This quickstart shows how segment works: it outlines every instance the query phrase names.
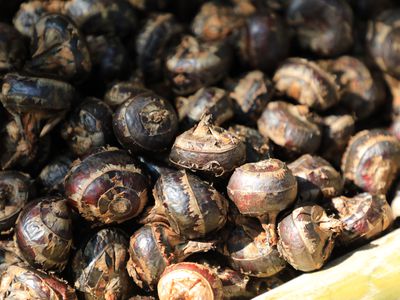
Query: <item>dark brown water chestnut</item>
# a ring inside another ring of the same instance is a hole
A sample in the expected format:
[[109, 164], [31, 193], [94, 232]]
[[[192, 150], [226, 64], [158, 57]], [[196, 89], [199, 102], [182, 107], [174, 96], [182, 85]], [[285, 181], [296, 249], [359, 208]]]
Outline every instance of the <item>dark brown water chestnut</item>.
[[231, 34], [241, 26], [244, 22], [243, 18], [238, 17], [234, 12], [234, 7], [220, 3], [215, 3], [210, 1], [203, 4], [198, 12], [194, 18], [191, 25], [192, 32], [203, 41], [219, 41], [227, 39]]
[[271, 83], [261, 71], [255, 70], [256, 71], [251, 71], [236, 79], [230, 79], [226, 80], [225, 85], [230, 92], [229, 96], [233, 101], [235, 114], [235, 118], [242, 123], [250, 124], [253, 125], [260, 116], [263, 110], [272, 97], [273, 93], [273, 88]]
[[231, 267], [239, 271], [243, 274], [258, 277], [270, 277], [280, 272], [286, 267], [286, 263], [280, 255], [275, 246], [270, 242], [267, 234], [255, 219], [239, 217], [240, 221], [236, 222], [236, 226], [229, 234], [225, 243], [224, 252], [228, 257]]
[[263, 137], [256, 129], [249, 127], [241, 125], [236, 125], [229, 127], [229, 131], [235, 134], [238, 138], [242, 140], [246, 147], [246, 162], [255, 162], [267, 159], [272, 157], [273, 148], [268, 138]]
[[342, 56], [334, 60], [327, 61], [323, 61], [319, 64], [321, 66], [336, 76], [336, 81], [340, 88], [340, 102], [348, 107], [349, 111], [357, 116], [357, 118], [362, 119], [367, 117], [374, 113], [379, 106], [384, 102], [386, 94], [383, 82], [371, 71], [367, 67], [363, 61], [354, 57], [348, 56]]
[[279, 222], [278, 227], [278, 232], [280, 239], [278, 243], [278, 249], [288, 263], [298, 270], [306, 272], [313, 271], [321, 268], [330, 256], [334, 246], [334, 238], [337, 233], [341, 231], [342, 223], [335, 219], [328, 217], [323, 208], [317, 205], [305, 206], [297, 208], [289, 215]]
[[210, 115], [212, 123], [218, 126], [233, 117], [234, 114], [231, 101], [226, 91], [216, 87], [206, 87], [200, 89], [194, 94], [186, 98], [184, 97], [176, 97], [175, 106], [180, 120], [186, 127], [191, 127], [200, 121], [204, 115]]
[[33, 268], [22, 265], [7, 265], [2, 271], [0, 275], [0, 298], [5, 299], [40, 299], [63, 300], [76, 300], [78, 299], [75, 293], [75, 290], [64, 281], [54, 276]]
[[13, 27], [5, 23], [0, 23], [0, 73], [2, 74], [19, 70], [22, 66], [27, 55], [27, 48], [23, 36]]
[[105, 34], [116, 35], [120, 37], [128, 37], [136, 29], [137, 18], [134, 10], [128, 1], [120, 0], [70, 0], [65, 3], [65, 8], [63, 12], [70, 17], [85, 35], [100, 35]]
[[222, 282], [217, 275], [211, 268], [204, 265], [190, 262], [182, 262], [167, 267], [162, 275], [158, 284], [158, 295], [160, 300], [198, 299], [207, 299], [220, 300], [224, 299]]
[[368, 193], [361, 193], [351, 198], [343, 196], [334, 198], [329, 201], [329, 204], [344, 225], [343, 230], [336, 239], [343, 245], [348, 245], [352, 243], [360, 242], [360, 240], [366, 241], [379, 235], [393, 223], [394, 218], [390, 207], [384, 195], [372, 195]]
[[335, 77], [323, 69], [313, 62], [303, 58], [289, 58], [277, 69], [273, 78], [276, 90], [280, 93], [294, 99], [299, 103], [318, 110], [325, 110], [339, 102], [339, 88], [335, 82]]
[[225, 224], [227, 217], [228, 202], [214, 187], [185, 170], [176, 171], [172, 170], [165, 170], [161, 174], [154, 187], [153, 191], [153, 195], [155, 199], [155, 205], [151, 210], [146, 218], [146, 223], [155, 219], [167, 219], [170, 226], [176, 233], [185, 238], [190, 239], [202, 238], [222, 228]]
[[[31, 77], [10, 73], [5, 76], [3, 80], [1, 101], [3, 106], [15, 117], [18, 127], [28, 135], [28, 131], [32, 131], [31, 127], [40, 127], [40, 135], [42, 136], [49, 132], [61, 119], [70, 106], [75, 96], [75, 90], [73, 86], [65, 82], [51, 79]], [[26, 123], [25, 127], [29, 127], [30, 130], [24, 130], [22, 117], [26, 116]]]
[[306, 153], [288, 165], [288, 167], [296, 178], [298, 183], [298, 201], [301, 203], [314, 203], [322, 197], [325, 198], [331, 198], [342, 194], [344, 181], [339, 172], [335, 170], [329, 162], [318, 156], [313, 156]]
[[344, 114], [338, 114], [336, 115], [330, 115], [322, 118], [322, 141], [320, 149], [320, 152], [323, 157], [336, 165], [340, 165], [340, 160], [343, 153], [351, 137], [354, 133], [355, 129], [355, 119], [352, 115]]
[[253, 163], [248, 163], [236, 168], [228, 183], [227, 190], [229, 198], [233, 201], [241, 214], [248, 216], [259, 218], [263, 227], [267, 232], [267, 236], [270, 240], [272, 244], [276, 243], [275, 223], [278, 213], [285, 209], [295, 201], [297, 193], [297, 183], [296, 179], [288, 168], [285, 163], [277, 159], [269, 159]]
[[146, 21], [136, 39], [137, 64], [144, 76], [146, 80], [151, 82], [158, 80], [162, 77], [166, 51], [170, 45], [179, 35], [182, 31], [182, 27], [177, 22], [172, 14], [168, 13], [160, 13], [156, 14], [152, 14]]
[[35, 25], [31, 46], [32, 58], [24, 66], [25, 71], [38, 76], [58, 78], [68, 81], [81, 81], [87, 76], [91, 69], [91, 63], [89, 51], [85, 39], [80, 33], [78, 29], [69, 18], [59, 14], [49, 14], [40, 18]]
[[229, 69], [231, 62], [231, 50], [227, 44], [223, 42], [210, 42], [204, 43], [192, 36], [187, 35], [182, 38], [180, 42], [171, 52], [167, 57], [165, 62], [167, 75], [171, 83], [173, 91], [179, 95], [185, 95], [193, 93], [202, 87], [208, 86], [216, 83], [226, 75]]
[[45, 193], [64, 193], [64, 179], [70, 168], [72, 164], [73, 160], [71, 154], [60, 154], [55, 157], [51, 160], [46, 165], [40, 172], [38, 177], [38, 181]]
[[77, 290], [83, 292], [85, 299], [90, 300], [127, 299], [129, 293], [133, 286], [126, 269], [126, 265], [128, 258], [128, 242], [123, 233], [113, 228], [107, 228], [99, 231], [91, 237], [89, 241], [80, 248], [73, 259], [72, 264], [73, 279]]
[[126, 101], [118, 107], [113, 117], [113, 126], [115, 135], [121, 145], [132, 153], [152, 151], [150, 152], [159, 152], [167, 150], [171, 144], [176, 134], [178, 127], [178, 118], [171, 104], [163, 98], [153, 93], [140, 93]]
[[147, 224], [134, 233], [130, 240], [129, 250], [130, 258], [127, 264], [127, 269], [129, 274], [137, 285], [142, 288], [153, 290], [156, 286], [160, 278], [166, 267], [174, 263], [180, 262], [190, 255], [197, 252], [206, 252], [214, 247], [213, 243], [209, 242], [186, 241], [165, 224], [156, 222]]
[[353, 16], [351, 8], [346, 0], [294, 0], [289, 2], [286, 12], [286, 18], [288, 23], [296, 34], [297, 41], [301, 48], [308, 50], [318, 55], [327, 56], [332, 56], [340, 54], [346, 51], [352, 46], [353, 40], [352, 25], [353, 27]]
[[321, 130], [318, 124], [319, 120], [316, 115], [310, 112], [307, 106], [301, 105], [295, 105], [281, 101], [277, 101], [269, 103], [257, 123], [259, 132], [264, 136], [271, 139], [274, 143], [291, 151], [299, 153], [312, 153], [317, 151], [321, 142]]
[[33, 185], [33, 181], [29, 175], [18, 171], [0, 171], [0, 234], [8, 234], [12, 229], [19, 214], [22, 209], [28, 201], [35, 193], [35, 189]]
[[106, 224], [123, 222], [136, 216], [141, 213], [147, 201], [147, 189], [148, 181], [146, 177], [136, 161], [124, 151], [113, 147], [99, 149], [87, 156], [82, 160], [75, 161], [71, 169], [65, 177], [65, 194], [68, 198], [70, 204], [86, 219], [90, 221], [98, 221]]
[[72, 221], [66, 199], [56, 196], [49, 196], [28, 203], [20, 214], [16, 224], [14, 237], [18, 249], [24, 259], [32, 266], [46, 270], [62, 271], [65, 267], [68, 261], [70, 252], [72, 245]]
[[237, 167], [243, 164], [246, 158], [246, 151], [244, 143], [235, 135], [220, 127], [210, 124], [210, 116], [206, 116], [199, 124], [178, 136], [171, 150], [169, 158], [170, 162], [179, 167], [201, 172], [214, 177], [220, 177], [229, 174]]
[[245, 18], [245, 24], [241, 28], [239, 36], [236, 42], [239, 58], [243, 64], [254, 69], [260, 69], [269, 72], [273, 71], [280, 62], [287, 57], [290, 46], [289, 34], [284, 22], [278, 14], [267, 11], [261, 12], [259, 11]]
[[352, 137], [342, 158], [342, 171], [345, 179], [352, 181], [355, 185], [372, 194], [383, 194], [387, 192], [396, 176], [400, 167], [400, 141], [397, 140], [396, 137], [383, 130], [373, 129], [375, 130], [365, 130], [358, 133]]
[[95, 98], [90, 97], [87, 98], [75, 109], [64, 123], [61, 130], [61, 135], [75, 155], [80, 156], [88, 153], [95, 148], [109, 144], [113, 140], [112, 121], [112, 111], [105, 102]]
[[369, 22], [367, 37], [367, 48], [369, 53], [381, 70], [390, 74], [398, 78], [400, 77], [400, 69], [399, 65], [400, 59], [400, 54], [397, 47], [398, 40], [400, 39], [400, 27], [399, 23], [400, 17], [400, 9], [394, 9], [392, 10], [387, 10], [378, 15], [375, 19]]
[[112, 85], [107, 91], [104, 96], [104, 100], [106, 104], [108, 104], [112, 109], [120, 105], [129, 99], [134, 97], [141, 93], [148, 92], [152, 93], [144, 87], [143, 82], [137, 81], [124, 81], [122, 82], [118, 82]]
[[391, 105], [392, 113], [395, 117], [396, 116], [400, 115], [400, 80], [388, 74], [384, 74], [384, 79], [387, 86], [390, 92], [391, 100]]

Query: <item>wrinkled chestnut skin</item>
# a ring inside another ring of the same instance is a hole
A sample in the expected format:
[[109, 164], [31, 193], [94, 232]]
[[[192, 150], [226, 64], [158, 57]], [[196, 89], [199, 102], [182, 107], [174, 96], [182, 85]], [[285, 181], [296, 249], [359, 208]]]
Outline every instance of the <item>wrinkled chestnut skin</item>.
[[113, 117], [113, 127], [115, 135], [121, 145], [132, 153], [152, 151], [150, 152], [160, 152], [168, 149], [176, 134], [178, 127], [178, 121], [177, 116], [171, 104], [163, 98], [153, 93], [141, 93], [129, 99], [119, 106]]
[[400, 78], [400, 69], [399, 65], [400, 61], [400, 55], [397, 46], [398, 41], [400, 38], [400, 27], [399, 23], [400, 17], [400, 9], [394, 9], [392, 10], [387, 10], [378, 15], [376, 19], [369, 22], [367, 36], [367, 49], [370, 55], [381, 70], [395, 77]]
[[199, 171], [204, 174], [215, 178], [228, 175], [237, 167], [244, 163], [245, 159], [245, 145], [237, 136], [220, 127], [212, 125], [209, 121], [210, 116], [206, 116], [199, 124], [178, 136], [171, 150], [169, 158], [170, 162], [179, 167], [189, 169], [193, 171]]
[[19, 70], [22, 66], [26, 57], [27, 53], [27, 48], [24, 39], [20, 33], [13, 27], [5, 23], [0, 23], [0, 74], [2, 74]]
[[319, 64], [325, 69], [336, 76], [336, 81], [340, 88], [340, 102], [348, 108], [351, 113], [356, 115], [358, 119], [365, 119], [375, 112], [378, 107], [384, 102], [386, 94], [383, 82], [371, 71], [367, 67], [364, 62], [354, 57], [348, 56], [342, 56], [334, 60], [327, 61], [323, 61]]
[[384, 194], [388, 191], [398, 172], [400, 167], [400, 142], [394, 136], [383, 130], [375, 129], [373, 130], [365, 130], [358, 133], [352, 137], [343, 156], [341, 169], [346, 180], [351, 181], [357, 186], [372, 194]]
[[334, 209], [339, 219], [343, 222], [344, 226], [343, 230], [337, 238], [338, 242], [343, 245], [347, 245], [357, 243], [357, 242], [370, 240], [379, 235], [391, 225], [394, 219], [392, 211], [384, 195], [372, 195], [368, 193], [362, 193], [350, 198], [343, 196], [334, 198], [329, 201], [329, 205]]
[[221, 41], [226, 39], [240, 27], [243, 23], [243, 19], [234, 14], [234, 10], [232, 6], [224, 5], [220, 3], [215, 3], [210, 1], [203, 4], [198, 12], [194, 18], [191, 25], [192, 32], [199, 38], [204, 41]]
[[188, 239], [193, 239], [205, 237], [209, 234], [222, 228], [225, 224], [227, 216], [228, 202], [216, 189], [204, 181], [185, 170], [175, 171], [171, 171], [162, 172], [154, 187], [153, 193], [156, 203], [153, 211], [158, 212], [167, 218], [172, 229], [181, 236]]
[[237, 44], [239, 58], [243, 64], [253, 69], [260, 69], [267, 72], [273, 71], [280, 62], [287, 57], [290, 46], [289, 34], [287, 31], [285, 24], [278, 14], [270, 12], [265, 12], [261, 13], [256, 13], [245, 18], [245, 25], [241, 28]]
[[127, 82], [118, 82], [111, 86], [107, 91], [104, 97], [104, 102], [114, 109], [116, 107], [120, 105], [129, 99], [140, 94], [145, 92], [150, 93], [150, 91], [146, 89], [143, 83], [137, 82], [125, 81]]
[[106, 103], [98, 99], [90, 97], [80, 104], [72, 113], [69, 118], [65, 121], [61, 130], [61, 135], [75, 155], [80, 156], [88, 153], [95, 148], [107, 145], [113, 140], [112, 123], [112, 112]]
[[86, 219], [90, 221], [97, 221], [106, 224], [123, 222], [136, 216], [141, 213], [147, 201], [147, 188], [148, 182], [146, 177], [136, 161], [124, 151], [111, 147], [98, 149], [94, 153], [87, 156], [82, 160], [76, 160], [65, 178], [65, 193], [71, 205]]
[[35, 191], [31, 177], [27, 174], [16, 171], [0, 171], [0, 233], [8, 233], [12, 229], [19, 214], [22, 209], [28, 201], [35, 193]]
[[315, 205], [312, 206], [305, 206], [297, 208], [289, 215], [279, 222], [278, 227], [278, 232], [280, 239], [278, 243], [278, 250], [283, 256], [288, 263], [292, 265], [295, 269], [306, 272], [313, 271], [321, 268], [329, 257], [334, 246], [334, 242], [335, 232], [340, 231], [342, 223], [328, 217], [322, 207]]
[[225, 243], [225, 252], [229, 259], [231, 267], [239, 271], [243, 274], [258, 277], [269, 277], [275, 275], [286, 267], [286, 262], [281, 257], [275, 246], [271, 245], [268, 241], [266, 232], [262, 228], [255, 219], [246, 218], [231, 231], [227, 240]]
[[209, 42], [205, 43], [200, 41], [194, 37], [187, 35], [181, 39], [179, 44], [171, 52], [167, 57], [165, 63], [167, 76], [171, 83], [173, 92], [179, 95], [185, 95], [193, 93], [202, 87], [209, 86], [216, 83], [226, 75], [229, 69], [231, 62], [231, 50], [227, 44], [223, 42]]
[[47, 274], [42, 271], [22, 265], [9, 265], [0, 273], [0, 298], [5, 299], [40, 299], [63, 300], [78, 300], [74, 288], [70, 287], [66, 282], [58, 278], [53, 275]]
[[251, 71], [240, 77], [235, 79], [228, 79], [225, 83], [226, 88], [231, 91], [229, 95], [233, 102], [235, 114], [235, 118], [241, 123], [254, 125], [267, 104], [271, 100], [274, 91], [271, 83], [261, 71], [255, 70], [256, 71]]
[[321, 142], [321, 130], [317, 122], [318, 118], [313, 114], [309, 110], [306, 106], [300, 105], [295, 105], [281, 101], [277, 101], [269, 103], [257, 123], [259, 132], [265, 137], [270, 138], [274, 143], [291, 151], [299, 153], [312, 153], [317, 151]]
[[115, 35], [124, 38], [130, 35], [135, 30], [137, 21], [136, 14], [128, 2], [123, 0], [71, 0], [67, 2], [66, 1], [64, 13], [70, 17], [85, 35], [100, 35], [104, 34]]
[[137, 285], [142, 288], [153, 290], [156, 286], [159, 279], [166, 267], [174, 263], [180, 262], [190, 255], [197, 252], [205, 252], [213, 248], [212, 243], [189, 241], [184, 240], [166, 225], [162, 223], [150, 223], [143, 226], [132, 235], [130, 239], [129, 250], [130, 258], [127, 264], [127, 269], [129, 274]]
[[184, 262], [176, 264], [167, 267], [162, 275], [158, 284], [158, 295], [160, 300], [198, 299], [202, 299], [223, 300], [223, 288], [222, 283], [215, 272], [210, 268], [204, 265], [190, 262]]
[[331, 198], [342, 194], [344, 182], [339, 172], [338, 172], [332, 167], [328, 161], [318, 156], [312, 156], [306, 153], [288, 165], [288, 167], [296, 178], [298, 183], [298, 201], [302, 203], [307, 202], [312, 203], [318, 200], [322, 197], [327, 198]]
[[42, 187], [45, 193], [50, 193], [54, 192], [63, 193], [64, 191], [64, 178], [69, 170], [72, 164], [73, 160], [71, 156], [67, 154], [62, 154], [57, 156], [48, 163], [41, 171], [38, 177], [38, 181]]
[[232, 103], [225, 90], [215, 87], [207, 87], [200, 89], [194, 94], [186, 98], [184, 97], [177, 97], [175, 101], [175, 106], [180, 120], [184, 125], [185, 127], [190, 128], [200, 121], [204, 115], [211, 115], [211, 119], [212, 123], [218, 126], [233, 117], [234, 113], [232, 107]]
[[296, 34], [297, 41], [301, 48], [308, 50], [318, 55], [325, 56], [334, 56], [342, 53], [348, 50], [351, 46], [353, 42], [353, 35], [352, 31], [353, 21], [353, 15], [351, 9], [346, 0], [294, 0], [290, 2], [286, 12], [286, 20]]
[[238, 138], [242, 140], [246, 147], [246, 161], [247, 163], [251, 162], [255, 162], [267, 159], [272, 158], [272, 154], [273, 148], [268, 138], [263, 137], [257, 130], [253, 128], [240, 125], [236, 125], [229, 127], [229, 131], [235, 134]]
[[166, 51], [170, 44], [172, 42], [177, 38], [182, 31], [181, 27], [177, 22], [172, 14], [168, 13], [160, 13], [158, 14], [152, 14], [146, 21], [136, 39], [137, 65], [145, 77], [146, 81], [151, 82], [158, 80], [163, 76], [163, 69]]
[[29, 202], [24, 208], [19, 217], [16, 224], [14, 238], [19, 251], [27, 262], [34, 267], [46, 270], [62, 271], [65, 267], [68, 261], [70, 252], [72, 245], [72, 221], [66, 199], [57, 196], [41, 198], [36, 201]]
[[132, 284], [126, 269], [126, 263], [128, 259], [128, 242], [123, 233], [113, 228], [99, 230], [92, 238], [78, 250], [72, 262], [72, 271], [76, 289], [84, 293], [85, 299], [90, 300], [126, 299], [133, 285]]
[[131, 63], [128, 52], [127, 50], [118, 37], [101, 35], [102, 36], [87, 36], [86, 40], [88, 47], [92, 64], [92, 80], [97, 80], [106, 83], [127, 78], [131, 69]]
[[85, 39], [80, 33], [78, 29], [69, 18], [59, 14], [50, 14], [41, 17], [35, 25], [31, 46], [32, 58], [24, 65], [24, 70], [36, 76], [51, 77], [69, 81], [79, 82], [85, 78], [91, 70], [91, 63], [89, 51]]
[[276, 71], [273, 80], [276, 90], [280, 93], [294, 99], [301, 104], [306, 105], [317, 110], [326, 110], [339, 102], [339, 87], [336, 85], [334, 76], [324, 70], [315, 63], [303, 58], [288, 58]]

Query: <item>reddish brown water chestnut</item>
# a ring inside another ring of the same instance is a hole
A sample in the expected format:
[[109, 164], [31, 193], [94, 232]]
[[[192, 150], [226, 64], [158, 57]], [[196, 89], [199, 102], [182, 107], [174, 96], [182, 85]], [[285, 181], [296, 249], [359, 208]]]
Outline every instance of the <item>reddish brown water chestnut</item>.
[[148, 180], [136, 161], [124, 151], [113, 147], [99, 149], [82, 160], [75, 161], [71, 169], [65, 179], [65, 193], [71, 205], [86, 219], [90, 221], [98, 221], [106, 224], [113, 223], [120, 223], [132, 218], [141, 213], [147, 201], [147, 190]]
[[294, 202], [297, 194], [297, 183], [296, 179], [288, 168], [285, 163], [277, 159], [270, 159], [254, 163], [250, 163], [243, 165], [235, 170], [229, 181], [227, 188], [229, 198], [235, 203], [240, 213], [246, 216], [256, 217], [260, 219], [262, 225], [267, 232], [267, 236], [271, 241], [272, 245], [276, 243], [275, 223], [278, 213], [285, 209]]

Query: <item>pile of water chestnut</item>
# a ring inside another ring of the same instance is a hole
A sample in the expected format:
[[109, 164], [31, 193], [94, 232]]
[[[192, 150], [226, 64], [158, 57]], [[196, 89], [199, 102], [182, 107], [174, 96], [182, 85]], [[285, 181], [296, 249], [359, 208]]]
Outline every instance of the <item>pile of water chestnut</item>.
[[399, 226], [400, 191], [400, 4], [394, 0], [224, 0], [216, 1], [190, 0], [4, 0], [0, 4], [0, 299], [172, 300], [185, 299], [251, 299], [303, 273], [319, 270], [328, 262], [349, 252]]

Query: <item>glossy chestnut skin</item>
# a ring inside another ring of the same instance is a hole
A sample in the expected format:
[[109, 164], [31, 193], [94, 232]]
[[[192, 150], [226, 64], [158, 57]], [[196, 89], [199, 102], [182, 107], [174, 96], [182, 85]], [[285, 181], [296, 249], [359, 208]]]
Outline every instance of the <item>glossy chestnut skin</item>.
[[147, 93], [142, 93], [135, 96], [126, 101], [118, 107], [113, 117], [113, 127], [115, 135], [121, 145], [132, 153], [152, 151], [150, 152], [160, 152], [168, 149], [176, 134], [178, 127], [178, 122], [176, 114], [171, 104], [163, 98], [151, 92]]
[[60, 154], [52, 159], [41, 171], [38, 177], [38, 181], [43, 189], [45, 193], [64, 193], [64, 178], [68, 172], [73, 161], [72, 155], [68, 154]]
[[305, 154], [289, 164], [288, 167], [296, 178], [298, 185], [298, 201], [303, 203], [307, 202], [312, 203], [320, 199], [321, 197], [326, 198], [331, 198], [342, 194], [344, 181], [339, 172], [336, 171], [328, 161], [318, 156], [312, 156], [308, 154]]
[[213, 248], [213, 244], [204, 242], [186, 241], [166, 225], [162, 223], [155, 222], [144, 225], [132, 235], [130, 239], [129, 250], [130, 258], [127, 264], [127, 269], [129, 274], [137, 285], [142, 288], [153, 290], [156, 286], [159, 279], [166, 267], [174, 263], [180, 262], [190, 255], [197, 252], [205, 252]]
[[393, 9], [391, 10], [387, 10], [378, 15], [375, 19], [369, 22], [366, 40], [367, 40], [367, 49], [370, 55], [381, 70], [395, 77], [400, 78], [400, 68], [398, 67], [400, 59], [400, 55], [396, 46], [400, 36], [400, 28], [398, 20], [400, 19], [400, 9]]
[[400, 168], [400, 143], [394, 136], [383, 130], [375, 129], [373, 130], [365, 130], [358, 133], [352, 137], [343, 156], [341, 169], [346, 180], [351, 181], [357, 186], [372, 194], [383, 194], [387, 192], [395, 178]]
[[23, 36], [13, 27], [5, 23], [0, 23], [0, 73], [2, 74], [19, 70], [22, 66], [24, 62], [27, 55], [27, 48]]
[[193, 93], [202, 87], [213, 85], [223, 78], [228, 72], [231, 62], [231, 50], [227, 44], [223, 42], [210, 42], [204, 43], [192, 36], [187, 35], [182, 38], [180, 42], [171, 52], [167, 57], [165, 63], [166, 72], [172, 87], [173, 92], [179, 95], [185, 95]]
[[288, 58], [276, 71], [273, 80], [275, 87], [278, 92], [295, 100], [301, 104], [306, 105], [317, 110], [326, 110], [339, 102], [339, 88], [336, 83], [333, 75], [327, 72], [312, 61], [302, 58]]
[[233, 101], [235, 117], [240, 123], [254, 125], [267, 104], [273, 96], [274, 90], [270, 81], [264, 74], [264, 73], [258, 70], [254, 70], [249, 72], [238, 78], [226, 80], [225, 85], [230, 92], [229, 96]]
[[136, 161], [124, 151], [113, 147], [98, 149], [93, 153], [80, 160], [76, 160], [65, 178], [65, 194], [68, 199], [70, 204], [87, 220], [100, 222], [105, 224], [116, 223], [120, 223], [135, 217], [141, 213], [147, 201], [147, 189], [148, 181], [146, 177]]
[[37, 299], [72, 300], [76, 300], [78, 299], [75, 293], [75, 290], [64, 281], [54, 276], [27, 266], [21, 265], [9, 265], [0, 273], [0, 298], [19, 299]]
[[231, 101], [226, 91], [216, 87], [207, 87], [200, 89], [194, 94], [186, 98], [184, 97], [177, 97], [175, 101], [175, 106], [180, 120], [184, 125], [186, 127], [191, 127], [200, 121], [204, 115], [211, 115], [211, 121], [218, 126], [233, 117], [234, 114]]
[[88, 240], [77, 252], [72, 261], [72, 271], [76, 289], [84, 293], [84, 298], [88, 300], [95, 299], [101, 300], [104, 299], [126, 299], [129, 295], [130, 291], [133, 286], [126, 269], [126, 263], [128, 259], [128, 242], [123, 233], [114, 228], [107, 228], [99, 231]]
[[353, 24], [353, 15], [350, 5], [344, 0], [294, 0], [289, 2], [286, 12], [286, 20], [296, 34], [297, 41], [301, 48], [322, 56], [334, 56], [342, 53], [346, 51], [352, 46], [353, 40], [352, 26]]
[[173, 145], [170, 153], [169, 160], [177, 167], [189, 169], [193, 171], [199, 171], [204, 174], [215, 178], [228, 175], [237, 167], [244, 163], [245, 159], [245, 145], [237, 136], [220, 127], [210, 124], [210, 116], [206, 116], [199, 124], [178, 136]]
[[275, 246], [272, 245], [268, 240], [267, 234], [256, 220], [251, 218], [242, 218], [230, 233], [225, 243], [224, 249], [225, 253], [228, 257], [231, 267], [243, 274], [258, 277], [270, 277], [280, 272], [286, 267], [286, 263], [281, 257]]
[[211, 268], [204, 265], [190, 262], [184, 262], [176, 264], [167, 267], [162, 275], [158, 284], [158, 295], [160, 300], [197, 299], [204, 299], [223, 300], [223, 288], [222, 283], [215, 272]]
[[35, 189], [31, 177], [27, 174], [16, 171], [0, 171], [0, 234], [7, 233], [12, 229], [19, 214], [22, 209], [28, 201], [35, 193]]
[[68, 261], [70, 252], [72, 245], [72, 221], [66, 199], [56, 196], [50, 196], [48, 197], [40, 198], [36, 201], [29, 202], [24, 208], [19, 217], [16, 224], [14, 238], [18, 249], [24, 259], [31, 265], [37, 268], [47, 270], [62, 271], [65, 267]]
[[49, 14], [41, 17], [35, 25], [31, 46], [32, 56], [30, 60], [24, 65], [24, 70], [33, 75], [47, 77], [56, 78], [68, 81], [73, 81], [78, 82], [83, 80], [91, 70], [91, 63], [89, 51], [87, 47], [85, 39], [80, 33], [78, 29], [70, 19], [60, 14]]
[[61, 135], [75, 155], [80, 156], [88, 153], [92, 150], [98, 147], [104, 146], [111, 143], [113, 139], [112, 124], [112, 112], [106, 103], [96, 98], [91, 97], [85, 99], [71, 114], [67, 120], [64, 123], [61, 129]]
[[118, 82], [110, 86], [110, 87], [107, 91], [104, 96], [104, 102], [108, 105], [113, 109], [126, 101], [130, 98], [135, 96], [141, 93], [149, 92], [141, 81], [121, 81], [123, 82]]
[[167, 219], [170, 226], [176, 233], [185, 238], [190, 239], [202, 238], [222, 228], [225, 224], [227, 218], [228, 202], [215, 188], [206, 182], [184, 170], [176, 171], [170, 170], [162, 172], [153, 189], [153, 195], [155, 199], [155, 206], [152, 210], [152, 214], [160, 215]]
[[270, 138], [274, 143], [291, 151], [298, 153], [312, 153], [317, 151], [321, 142], [321, 130], [319, 124], [318, 125], [319, 120], [316, 115], [312, 114], [306, 106], [302, 105], [295, 105], [281, 101], [275, 101], [268, 104], [257, 123], [259, 132], [265, 137]]
[[241, 125], [236, 125], [229, 127], [228, 131], [234, 133], [237, 137], [243, 141], [246, 147], [246, 163], [252, 162], [256, 162], [262, 160], [268, 159], [272, 157], [273, 148], [268, 138], [263, 137], [256, 129], [249, 127]]
[[393, 223], [394, 217], [391, 209], [386, 199], [385, 195], [372, 195], [368, 193], [361, 193], [351, 198], [343, 196], [334, 198], [329, 201], [329, 205], [334, 211], [338, 217], [344, 224], [343, 230], [337, 238], [338, 242], [343, 245], [353, 244], [362, 241], [366, 241], [378, 236]]
[[334, 246], [334, 238], [336, 233], [340, 232], [342, 225], [340, 221], [328, 217], [322, 207], [315, 205], [310, 206], [305, 206], [297, 208], [289, 215], [279, 222], [277, 229], [280, 239], [278, 243], [278, 250], [289, 264], [296, 269], [305, 272], [313, 271], [321, 268], [329, 257]]
[[137, 56], [136, 61], [139, 69], [143, 74], [147, 82], [159, 80], [162, 76], [166, 51], [170, 45], [179, 35], [183, 30], [172, 14], [168, 13], [156, 13], [149, 16], [139, 33], [136, 39], [136, 50]]
[[342, 56], [334, 60], [322, 61], [319, 65], [321, 66], [329, 72], [336, 76], [336, 81], [340, 88], [340, 103], [347, 107], [352, 114], [355, 114], [358, 119], [363, 119], [373, 114], [380, 105], [384, 102], [386, 95], [385, 88], [381, 79], [376, 76], [376, 72], [371, 71], [362, 60], [351, 56]]
[[267, 72], [273, 71], [279, 63], [287, 57], [290, 46], [289, 34], [284, 22], [279, 15], [268, 11], [257, 12], [245, 18], [245, 24], [241, 28], [236, 44], [239, 58], [243, 64], [253, 69], [260, 69]]

